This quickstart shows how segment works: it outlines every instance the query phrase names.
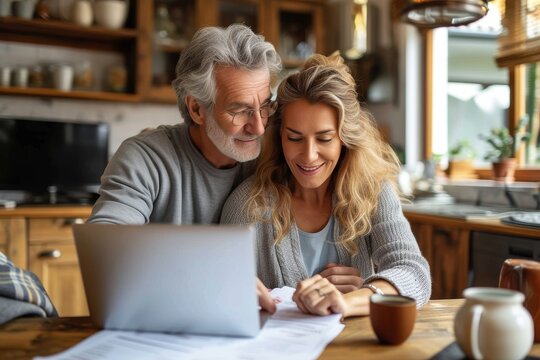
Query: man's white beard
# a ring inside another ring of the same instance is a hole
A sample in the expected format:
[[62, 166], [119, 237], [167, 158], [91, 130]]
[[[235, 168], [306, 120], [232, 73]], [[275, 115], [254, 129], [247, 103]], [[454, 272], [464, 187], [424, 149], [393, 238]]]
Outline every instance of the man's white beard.
[[[244, 162], [256, 159], [259, 155], [261, 146], [260, 145], [260, 136], [257, 140], [257, 147], [251, 150], [243, 149], [238, 146], [234, 138], [226, 134], [213, 117], [213, 115], [208, 112], [208, 114], [205, 129], [207, 136], [218, 149], [224, 155], [239, 162]], [[238, 136], [237, 139], [242, 140], [249, 140], [253, 138], [253, 136]]]

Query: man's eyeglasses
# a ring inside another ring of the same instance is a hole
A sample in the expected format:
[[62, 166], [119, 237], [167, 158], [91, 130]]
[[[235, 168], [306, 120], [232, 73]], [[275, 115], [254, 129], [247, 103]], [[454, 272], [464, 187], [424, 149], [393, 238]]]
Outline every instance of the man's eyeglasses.
[[227, 111], [232, 117], [232, 121], [233, 125], [238, 126], [243, 126], [249, 122], [252, 118], [254, 116], [255, 112], [259, 112], [260, 116], [264, 124], [267, 119], [275, 113], [278, 105], [276, 101], [272, 101], [260, 107], [258, 110], [254, 109], [247, 109], [237, 112]]

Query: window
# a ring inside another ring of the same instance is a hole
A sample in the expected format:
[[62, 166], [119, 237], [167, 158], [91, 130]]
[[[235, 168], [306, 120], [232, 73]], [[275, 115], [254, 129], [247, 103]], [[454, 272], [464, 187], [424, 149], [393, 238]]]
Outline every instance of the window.
[[443, 155], [443, 159], [447, 159], [448, 150], [464, 139], [472, 143], [476, 151], [474, 162], [479, 178], [490, 178], [489, 162], [484, 159], [488, 145], [478, 136], [498, 127], [506, 127], [515, 138], [519, 168], [516, 174], [516, 180], [533, 181], [540, 180], [540, 82], [540, 0], [496, 0], [489, 3], [490, 10], [487, 16], [476, 22], [463, 27], [434, 29], [427, 37], [426, 62], [431, 58], [432, 73], [427, 75], [426, 92], [432, 94], [431, 105], [426, 105], [425, 134], [426, 141], [425, 156], [429, 158], [437, 154]]
[[540, 126], [540, 78], [540, 70], [538, 64], [540, 60], [540, 0], [506, 0], [503, 22], [505, 26], [505, 32], [500, 36], [498, 53], [496, 57], [498, 65], [508, 68], [512, 75], [510, 85], [512, 92], [511, 96], [512, 102], [511, 112], [509, 116], [509, 131], [515, 131], [518, 142], [518, 161], [523, 168], [538, 168], [540, 164], [539, 138]]

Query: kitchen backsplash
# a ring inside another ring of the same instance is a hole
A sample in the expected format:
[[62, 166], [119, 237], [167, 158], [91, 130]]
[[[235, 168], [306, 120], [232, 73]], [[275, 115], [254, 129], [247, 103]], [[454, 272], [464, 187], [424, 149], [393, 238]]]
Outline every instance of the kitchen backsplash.
[[538, 209], [540, 190], [539, 183], [531, 182], [516, 182], [505, 184], [502, 182], [487, 180], [478, 180], [468, 181], [465, 180], [461, 181], [449, 181], [443, 184], [444, 190], [455, 199], [456, 202], [485, 206], [495, 206], [516, 207], [522, 209]]

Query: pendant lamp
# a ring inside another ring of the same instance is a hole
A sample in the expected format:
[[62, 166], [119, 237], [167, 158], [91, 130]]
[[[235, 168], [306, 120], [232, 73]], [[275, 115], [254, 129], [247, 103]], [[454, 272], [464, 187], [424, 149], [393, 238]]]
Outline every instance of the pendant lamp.
[[434, 28], [438, 27], [466, 25], [479, 19], [486, 15], [488, 11], [488, 0], [398, 0], [397, 3], [400, 18], [404, 21], [423, 28]]

